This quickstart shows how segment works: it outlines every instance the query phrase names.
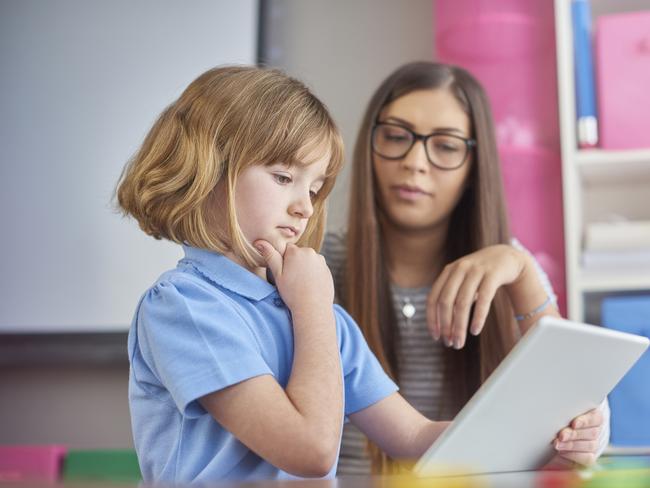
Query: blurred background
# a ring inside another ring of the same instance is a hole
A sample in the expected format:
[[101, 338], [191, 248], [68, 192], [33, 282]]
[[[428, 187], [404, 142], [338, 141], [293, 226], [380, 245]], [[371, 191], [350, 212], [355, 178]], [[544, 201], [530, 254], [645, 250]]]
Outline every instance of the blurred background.
[[[0, 277], [0, 444], [60, 443], [75, 448], [132, 448], [127, 396], [126, 332], [139, 296], [161, 271], [173, 266], [180, 254], [177, 247], [145, 237], [133, 222], [123, 220], [111, 208], [110, 196], [121, 170], [161, 110], [200, 72], [223, 63], [259, 63], [278, 67], [306, 82], [326, 104], [343, 132], [348, 162], [329, 200], [328, 230], [345, 228], [351, 154], [364, 107], [381, 80], [401, 64], [417, 60], [442, 60], [467, 67], [484, 85], [492, 100], [513, 233], [531, 250], [549, 273], [565, 314], [599, 323], [602, 300], [610, 296], [648, 296], [650, 273], [636, 271], [584, 278], [584, 233], [591, 223], [650, 220], [647, 192], [650, 182], [650, 140], [642, 140], [633, 148], [593, 149], [586, 157], [576, 142], [570, 0], [410, 0], [404, 3], [385, 0], [261, 0], [231, 1], [119, 0], [108, 2], [78, 0], [0, 0], [0, 53], [3, 69], [0, 86], [0, 209], [3, 225]], [[593, 19], [615, 12], [650, 10], [650, 0], [593, 0]], [[574, 174], [578, 167], [589, 168], [588, 175]]]

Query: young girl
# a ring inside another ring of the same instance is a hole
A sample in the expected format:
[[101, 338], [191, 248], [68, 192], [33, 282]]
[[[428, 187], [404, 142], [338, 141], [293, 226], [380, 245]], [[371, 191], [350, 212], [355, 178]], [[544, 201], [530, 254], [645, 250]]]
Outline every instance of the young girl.
[[129, 335], [130, 380], [129, 396], [135, 445], [145, 482], [207, 482], [224, 479], [334, 476], [344, 415], [394, 458], [416, 458], [424, 452], [447, 424], [429, 421], [406, 403], [369, 349], [357, 326], [345, 311], [333, 304], [333, 280], [323, 258], [317, 254], [324, 227], [324, 203], [342, 163], [341, 138], [325, 107], [303, 84], [276, 71], [251, 67], [223, 67], [203, 73], [159, 117], [141, 147], [124, 171], [116, 193], [123, 212], [134, 217], [146, 234], [183, 244], [185, 255], [176, 268], [166, 272], [145, 292], [137, 307]]
[[[390, 75], [373, 94], [362, 121], [354, 153], [348, 233], [327, 235], [323, 251], [333, 274], [339, 301], [353, 315], [382, 365], [398, 383], [405, 398], [429, 419], [451, 420], [512, 347], [518, 337], [543, 315], [558, 315], [554, 295], [547, 278], [534, 259], [509, 233], [502, 188], [494, 129], [487, 97], [478, 82], [462, 68], [424, 61], [403, 66]], [[558, 435], [555, 445], [563, 459], [589, 465], [604, 448], [608, 440], [607, 404], [580, 417]], [[371, 461], [376, 472], [386, 466], [386, 458], [371, 445], [371, 457], [366, 452], [367, 440], [354, 426], [345, 426], [339, 469], [340, 474], [369, 474]]]

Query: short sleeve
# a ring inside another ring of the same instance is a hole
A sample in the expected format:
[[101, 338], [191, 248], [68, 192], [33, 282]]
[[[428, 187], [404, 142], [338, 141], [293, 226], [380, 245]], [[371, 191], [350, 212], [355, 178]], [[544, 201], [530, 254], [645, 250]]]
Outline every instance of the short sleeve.
[[252, 330], [239, 314], [234, 303], [224, 295], [222, 300], [215, 300], [215, 295], [199, 284], [184, 280], [160, 281], [146, 293], [142, 300], [137, 316], [135, 333], [142, 358], [170, 395], [179, 410], [185, 415], [192, 417], [203, 415], [205, 411], [196, 400], [205, 395], [256, 376], [273, 373], [262, 357], [259, 344]]
[[345, 416], [366, 408], [398, 390], [397, 385], [392, 381], [370, 349], [357, 324], [345, 310], [339, 306], [335, 304], [335, 314], [341, 342], [340, 349], [344, 379], [345, 401]]

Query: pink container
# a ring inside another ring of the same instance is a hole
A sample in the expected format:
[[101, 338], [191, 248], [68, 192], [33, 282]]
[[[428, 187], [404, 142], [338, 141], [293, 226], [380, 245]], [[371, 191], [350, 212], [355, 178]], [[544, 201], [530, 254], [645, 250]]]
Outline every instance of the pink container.
[[66, 451], [66, 447], [59, 445], [2, 445], [0, 449], [0, 482], [39, 481], [55, 482], [59, 480]]
[[560, 182], [560, 155], [542, 148], [528, 149], [517, 147], [501, 147], [502, 171], [508, 211], [512, 234], [532, 253], [549, 277], [558, 298], [558, 304], [563, 311], [566, 304], [564, 272], [564, 238], [562, 212], [563, 203], [562, 188]]
[[558, 298], [561, 311], [565, 312], [565, 291], [562, 192], [559, 127], [558, 123], [554, 20], [553, 2], [549, 0], [435, 0], [435, 44], [438, 60], [464, 67], [480, 81], [489, 96], [493, 112], [512, 233], [534, 254], [548, 275]]
[[644, 11], [601, 16], [597, 18], [596, 25], [595, 53], [600, 137], [600, 147], [608, 149], [650, 148], [650, 11]]
[[554, 30], [552, 2], [511, 0], [438, 0], [435, 5], [436, 37], [435, 46], [438, 60], [458, 65], [467, 69], [481, 82], [489, 96], [498, 130], [499, 144], [551, 147], [559, 151], [559, 132], [558, 125]]

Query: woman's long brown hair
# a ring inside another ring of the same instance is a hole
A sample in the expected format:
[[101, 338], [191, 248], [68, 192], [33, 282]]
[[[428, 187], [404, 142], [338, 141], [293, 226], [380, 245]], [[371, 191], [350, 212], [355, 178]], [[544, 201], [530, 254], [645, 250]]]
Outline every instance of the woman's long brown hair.
[[[487, 96], [475, 78], [462, 68], [431, 62], [415, 62], [400, 67], [383, 82], [371, 98], [363, 118], [353, 154], [353, 169], [347, 239], [347, 263], [342, 291], [343, 304], [359, 324], [371, 348], [385, 369], [395, 380], [399, 381], [396, 353], [397, 345], [397, 319], [392, 304], [382, 221], [379, 215], [380, 197], [373, 170], [370, 134], [381, 110], [395, 99], [417, 90], [445, 89], [454, 95], [471, 119], [472, 135], [477, 141], [465, 191], [451, 216], [445, 251], [449, 262], [490, 245], [510, 242], [493, 121]], [[477, 337], [469, 336], [465, 347], [460, 350], [449, 349], [444, 355], [446, 391], [453, 392], [452, 403], [457, 412], [502, 360], [516, 340], [516, 329], [511, 306], [503, 291], [499, 291], [494, 299], [482, 333]], [[386, 457], [371, 443], [370, 448], [374, 472], [385, 472], [388, 466]]]

